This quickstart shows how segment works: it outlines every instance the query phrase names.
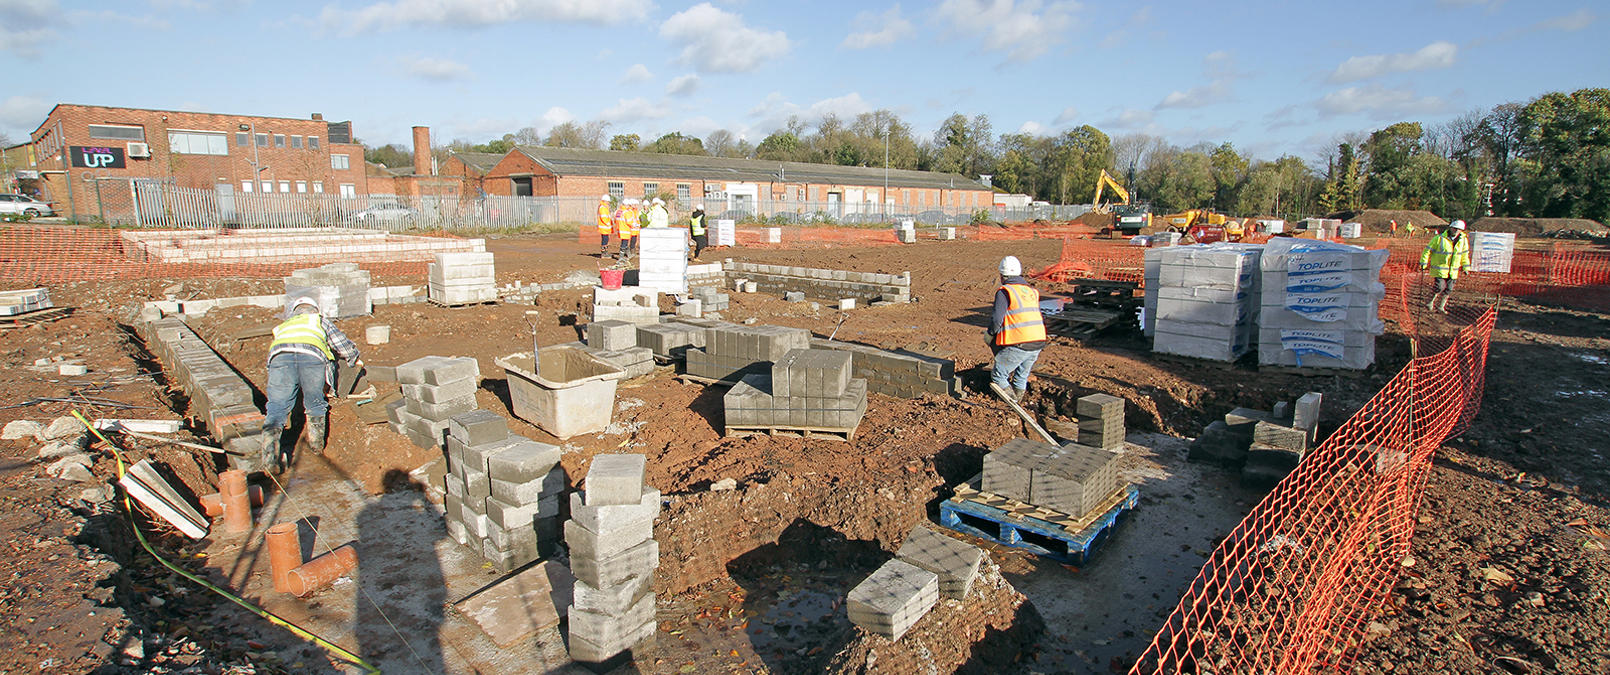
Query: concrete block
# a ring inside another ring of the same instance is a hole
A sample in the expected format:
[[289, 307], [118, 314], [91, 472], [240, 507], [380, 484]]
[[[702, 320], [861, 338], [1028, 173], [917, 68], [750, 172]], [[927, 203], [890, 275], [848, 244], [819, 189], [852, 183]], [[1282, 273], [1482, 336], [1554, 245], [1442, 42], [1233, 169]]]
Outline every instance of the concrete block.
[[586, 504], [590, 506], [615, 505], [638, 505], [642, 500], [644, 488], [644, 477], [646, 461], [644, 455], [633, 453], [599, 455], [595, 457], [585, 480]]
[[562, 451], [556, 446], [525, 439], [519, 439], [501, 451], [488, 458], [488, 472], [495, 479], [515, 484], [543, 481], [560, 460]]
[[365, 340], [368, 345], [379, 345], [389, 343], [390, 329], [390, 325], [372, 325], [365, 328]]
[[399, 384], [426, 384], [425, 373], [444, 364], [447, 358], [438, 356], [426, 356], [400, 365], [396, 367], [396, 379]]
[[609, 505], [587, 506], [582, 492], [572, 492], [569, 497], [570, 517], [591, 531], [606, 535], [612, 532], [628, 529], [639, 521], [646, 520], [652, 522], [659, 515], [661, 503], [661, 493], [653, 488], [645, 488], [641, 503], [634, 505]]
[[621, 350], [637, 347], [636, 324], [618, 320], [605, 320], [592, 322], [587, 324], [586, 335], [588, 346], [608, 350]]
[[1268, 422], [1258, 422], [1254, 428], [1253, 439], [1254, 443], [1267, 445], [1299, 452], [1303, 452], [1307, 450], [1309, 432], [1304, 430]]
[[643, 595], [625, 611], [615, 615], [591, 611], [574, 604], [568, 609], [569, 634], [573, 640], [577, 637], [617, 652], [627, 648], [641, 637], [644, 624], [653, 632], [656, 596], [651, 592]]
[[856, 298], [841, 298], [838, 302], [838, 309], [842, 311], [847, 311], [855, 309], [856, 305]]
[[1250, 441], [1253, 434], [1255, 425], [1259, 422], [1277, 422], [1276, 418], [1269, 412], [1260, 410], [1238, 407], [1226, 414], [1223, 421], [1226, 426], [1230, 431], [1244, 436]]
[[511, 444], [513, 440], [494, 441], [477, 445], [469, 445], [449, 433], [446, 440], [446, 444], [450, 459], [454, 458], [454, 467], [457, 471], [461, 465], [467, 470], [482, 472], [487, 472], [490, 457], [506, 448]]
[[424, 403], [442, 403], [452, 400], [473, 396], [479, 387], [479, 381], [475, 378], [466, 378], [439, 385], [413, 384], [399, 385], [404, 397], [414, 399]]
[[434, 403], [426, 402], [419, 399], [405, 397], [405, 406], [407, 410], [425, 419], [441, 422], [445, 428], [448, 419], [456, 415], [476, 409], [477, 403], [475, 396], [469, 395]]
[[1117, 455], [1101, 448], [1077, 444], [1066, 444], [1055, 454], [1040, 460], [1032, 467], [1029, 503], [1077, 517], [1087, 514], [1117, 488]]
[[509, 436], [506, 417], [490, 410], [475, 410], [453, 416], [449, 421], [449, 435], [467, 446], [481, 446], [507, 440]]
[[933, 573], [938, 576], [940, 593], [945, 597], [958, 600], [964, 599], [980, 567], [984, 552], [979, 548], [940, 533], [922, 522], [910, 532], [896, 554], [899, 559]]
[[679, 316], [691, 317], [696, 318], [701, 317], [703, 312], [703, 301], [699, 299], [690, 299], [677, 306], [676, 313]]
[[514, 504], [498, 498], [494, 495], [484, 501], [485, 514], [493, 525], [505, 529], [524, 529], [535, 532], [536, 522], [543, 519], [556, 518], [559, 514], [559, 504], [557, 496], [547, 497], [523, 504]]
[[559, 491], [551, 489], [554, 483], [545, 475], [538, 479], [521, 482], [512, 482], [494, 477], [490, 478], [489, 495], [510, 504], [522, 505], [535, 502], [550, 497], [557, 497]]
[[591, 531], [574, 520], [564, 522], [564, 536], [573, 562], [580, 558], [602, 559], [618, 555], [643, 542], [653, 538], [653, 520], [635, 521], [606, 534]]
[[460, 475], [464, 481], [465, 487], [465, 505], [477, 513], [485, 513], [484, 501], [492, 496], [491, 487], [491, 480], [488, 474], [482, 471], [472, 470], [466, 470]]
[[1124, 399], [1106, 394], [1092, 394], [1078, 399], [1076, 405], [1077, 415], [1082, 419], [1086, 418], [1103, 419], [1123, 419], [1124, 409]]
[[599, 587], [578, 580], [574, 587], [573, 606], [586, 611], [613, 617], [623, 617], [629, 615], [631, 609], [647, 595], [653, 591], [653, 575], [641, 575], [622, 583]]
[[1219, 464], [1229, 466], [1238, 466], [1244, 461], [1250, 440], [1231, 430], [1222, 420], [1216, 420], [1208, 425], [1198, 437], [1189, 445], [1188, 459], [1192, 461]]
[[1025, 439], [1012, 439], [984, 456], [981, 491], [987, 492], [1024, 501], [1030, 500], [1031, 474], [1032, 467], [1043, 459], [1053, 456], [1061, 450], [1057, 446]]
[[784, 300], [788, 302], [805, 302], [805, 293], [801, 292], [784, 292]]
[[426, 370], [422, 384], [439, 385], [467, 378], [479, 378], [480, 372], [477, 360], [471, 357], [444, 358], [434, 366]]
[[851, 621], [869, 632], [891, 639], [897, 640], [932, 608], [939, 598], [938, 577], [934, 573], [898, 559], [891, 559], [848, 593], [846, 610]]
[[571, 562], [572, 572], [578, 580], [598, 588], [619, 585], [633, 578], [651, 577], [658, 564], [658, 544], [652, 538], [614, 555], [601, 558], [583, 558], [572, 555]]
[[1310, 441], [1317, 439], [1317, 431], [1323, 396], [1320, 392], [1308, 392], [1297, 399], [1293, 410], [1294, 416], [1293, 427], [1308, 432]]

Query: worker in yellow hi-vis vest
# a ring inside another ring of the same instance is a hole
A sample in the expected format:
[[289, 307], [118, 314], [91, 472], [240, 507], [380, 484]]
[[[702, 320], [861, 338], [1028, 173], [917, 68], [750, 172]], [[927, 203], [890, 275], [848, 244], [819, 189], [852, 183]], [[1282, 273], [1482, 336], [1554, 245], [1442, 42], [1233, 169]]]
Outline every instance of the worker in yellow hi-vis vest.
[[287, 319], [273, 329], [273, 340], [269, 349], [262, 463], [264, 470], [279, 473], [284, 467], [280, 439], [299, 391], [306, 417], [306, 437], [310, 450], [316, 454], [322, 453], [328, 428], [326, 390], [332, 363], [338, 356], [354, 369], [361, 364], [359, 351], [353, 342], [338, 328], [320, 314], [317, 302], [304, 296], [293, 302]]
[[1468, 237], [1465, 233], [1466, 225], [1463, 220], [1455, 220], [1442, 232], [1434, 236], [1423, 250], [1420, 261], [1421, 269], [1429, 272], [1433, 282], [1433, 294], [1427, 309], [1446, 314], [1448, 300], [1461, 271], [1469, 271], [1471, 263]]
[[1026, 393], [1029, 376], [1041, 350], [1047, 345], [1047, 335], [1037, 292], [1022, 275], [1021, 263], [1014, 255], [1003, 258], [998, 268], [1001, 284], [997, 291], [994, 303], [990, 332], [994, 363], [991, 378], [991, 388], [1000, 396], [1016, 402], [1021, 400]]

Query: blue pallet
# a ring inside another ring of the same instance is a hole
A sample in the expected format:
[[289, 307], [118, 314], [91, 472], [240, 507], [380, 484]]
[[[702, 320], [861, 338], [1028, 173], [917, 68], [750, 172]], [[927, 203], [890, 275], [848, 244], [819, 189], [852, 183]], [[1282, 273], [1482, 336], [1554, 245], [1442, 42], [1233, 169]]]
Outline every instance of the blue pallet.
[[[981, 503], [981, 498], [973, 495], [961, 496], [940, 503], [940, 524], [950, 529], [1006, 546], [1023, 549], [1068, 564], [1085, 565], [1109, 538], [1112, 530], [1138, 502], [1139, 492], [1135, 485], [1127, 485], [1116, 504], [1100, 514], [1079, 530], [1072, 532], [1062, 525]], [[969, 520], [990, 523], [995, 532], [981, 528], [982, 523], [970, 524]]]

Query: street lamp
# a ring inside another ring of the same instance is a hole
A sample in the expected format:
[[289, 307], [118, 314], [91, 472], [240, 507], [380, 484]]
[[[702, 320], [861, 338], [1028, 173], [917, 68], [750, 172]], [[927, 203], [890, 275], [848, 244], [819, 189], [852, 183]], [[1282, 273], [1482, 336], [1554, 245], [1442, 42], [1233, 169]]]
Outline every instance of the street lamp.
[[238, 126], [239, 130], [248, 132], [249, 136], [248, 141], [253, 148], [253, 158], [250, 163], [254, 169], [252, 179], [255, 184], [259, 178], [263, 168], [259, 166], [259, 147], [256, 139], [255, 128], [255, 122], [250, 123], [240, 123]]
[[882, 212], [884, 220], [888, 220], [887, 206], [890, 201], [890, 197], [888, 193], [889, 173], [889, 152], [890, 136], [892, 129], [892, 125], [885, 125], [885, 169], [883, 190], [882, 197]]

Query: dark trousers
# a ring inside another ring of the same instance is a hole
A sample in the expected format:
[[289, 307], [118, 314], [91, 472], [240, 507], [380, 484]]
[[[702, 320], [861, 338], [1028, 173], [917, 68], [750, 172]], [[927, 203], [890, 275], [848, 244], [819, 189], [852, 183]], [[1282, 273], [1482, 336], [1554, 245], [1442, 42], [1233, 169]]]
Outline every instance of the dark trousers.
[[694, 252], [694, 258], [698, 258], [702, 252], [708, 245], [708, 234], [698, 234], [692, 236], [693, 242], [695, 247]]

